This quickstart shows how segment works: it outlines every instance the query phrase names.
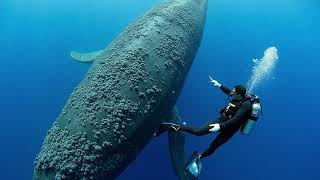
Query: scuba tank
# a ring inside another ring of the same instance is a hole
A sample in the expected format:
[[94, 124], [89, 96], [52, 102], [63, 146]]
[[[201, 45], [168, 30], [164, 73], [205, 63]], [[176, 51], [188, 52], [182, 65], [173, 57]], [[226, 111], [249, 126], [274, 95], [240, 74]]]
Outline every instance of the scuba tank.
[[242, 126], [241, 129], [241, 133], [245, 135], [250, 135], [254, 128], [260, 114], [261, 113], [262, 115], [262, 108], [261, 106], [259, 97], [255, 95], [251, 95], [250, 100], [252, 102], [252, 106], [251, 117], [248, 119], [246, 121]]

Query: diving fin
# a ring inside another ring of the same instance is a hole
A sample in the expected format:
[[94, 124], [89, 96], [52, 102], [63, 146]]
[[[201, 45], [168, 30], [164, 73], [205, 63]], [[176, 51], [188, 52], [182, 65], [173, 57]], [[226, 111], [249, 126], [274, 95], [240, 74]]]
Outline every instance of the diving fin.
[[199, 153], [196, 151], [192, 154], [191, 158], [186, 165], [186, 167], [185, 171], [187, 176], [192, 180], [197, 180], [199, 175], [200, 175], [202, 167], [202, 165], [201, 161], [199, 157]]
[[165, 122], [163, 122], [158, 129], [154, 134], [154, 137], [157, 137], [166, 132], [170, 130], [174, 130], [177, 131], [180, 127], [181, 126], [173, 123]]

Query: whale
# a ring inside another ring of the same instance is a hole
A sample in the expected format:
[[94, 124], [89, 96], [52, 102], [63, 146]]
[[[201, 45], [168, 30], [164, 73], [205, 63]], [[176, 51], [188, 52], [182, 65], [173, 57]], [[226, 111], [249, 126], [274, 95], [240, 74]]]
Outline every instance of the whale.
[[[82, 81], [74, 88], [61, 112], [47, 133], [40, 151], [35, 158], [33, 174], [33, 180], [53, 179], [116, 179], [139, 155], [144, 148], [153, 138], [154, 133], [165, 120], [177, 123], [182, 123], [176, 107], [176, 103], [201, 43], [205, 25], [208, 0], [169, 0], [161, 2], [129, 25], [104, 49], [88, 53], [71, 52], [71, 56], [78, 61], [91, 64]], [[175, 171], [179, 179], [187, 179], [183, 173], [185, 164], [184, 157], [184, 135], [180, 132], [168, 132], [171, 159]]]

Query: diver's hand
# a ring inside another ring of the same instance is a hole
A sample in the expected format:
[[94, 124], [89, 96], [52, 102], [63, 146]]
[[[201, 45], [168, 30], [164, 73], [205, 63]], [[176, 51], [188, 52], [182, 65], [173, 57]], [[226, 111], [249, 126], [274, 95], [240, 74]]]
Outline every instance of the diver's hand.
[[213, 128], [209, 129], [209, 131], [214, 133], [219, 131], [220, 129], [220, 125], [217, 123], [213, 124], [208, 125]]
[[213, 79], [209, 76], [209, 77], [211, 81], [212, 84], [213, 82], [214, 86], [219, 87], [221, 87], [221, 85], [218, 81]]
[[210, 82], [214, 84], [214, 86], [219, 87], [221, 87], [221, 85], [217, 80], [213, 80]]

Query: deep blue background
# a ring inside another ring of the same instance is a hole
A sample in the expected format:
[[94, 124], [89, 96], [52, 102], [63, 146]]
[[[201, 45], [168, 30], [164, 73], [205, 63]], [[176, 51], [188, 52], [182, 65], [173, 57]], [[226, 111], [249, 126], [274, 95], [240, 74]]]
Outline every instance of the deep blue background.
[[[264, 116], [251, 137], [237, 135], [212, 156], [203, 161], [203, 172], [200, 179], [252, 180], [289, 179], [304, 179], [313, 180], [320, 179], [320, 146], [319, 142], [320, 134], [319, 101], [320, 83], [319, 79], [320, 21], [320, 1], [313, 0], [209, 0], [207, 21], [202, 43], [177, 104], [182, 117], [187, 123], [197, 126], [217, 116], [216, 109], [225, 104], [225, 96], [209, 83], [208, 75], [211, 75], [227, 86], [247, 82], [252, 68], [252, 59], [262, 57], [264, 49], [275, 45], [279, 51], [279, 61], [274, 73], [276, 79], [265, 82], [256, 92], [263, 98]], [[161, 0], [33, 0], [0, 0], [0, 135], [0, 179], [31, 179], [34, 159], [40, 149], [46, 133], [62, 109], [69, 95], [81, 80], [89, 67], [72, 60], [69, 56], [70, 50], [89, 51], [104, 48], [130, 23]], [[165, 135], [152, 141], [138, 158], [118, 179], [122, 180], [133, 179], [175, 179], [170, 162], [167, 144]], [[206, 148], [214, 136], [196, 137], [188, 135], [186, 148], [188, 155], [194, 150], [202, 150]]]

